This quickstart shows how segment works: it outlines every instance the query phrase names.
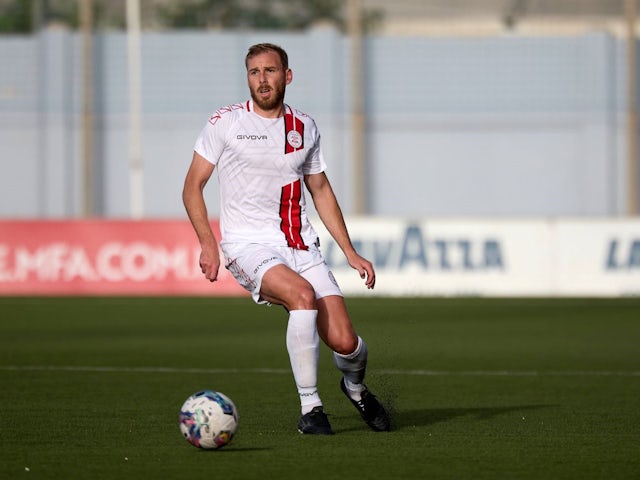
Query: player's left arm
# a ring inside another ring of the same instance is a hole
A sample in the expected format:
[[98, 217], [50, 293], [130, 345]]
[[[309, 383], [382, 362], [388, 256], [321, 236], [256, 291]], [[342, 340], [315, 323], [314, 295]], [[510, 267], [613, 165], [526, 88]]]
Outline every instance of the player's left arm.
[[375, 285], [375, 271], [371, 262], [358, 254], [353, 245], [348, 232], [341, 209], [336, 198], [330, 183], [325, 173], [321, 172], [304, 176], [305, 184], [311, 195], [317, 211], [323, 223], [340, 248], [344, 253], [350, 266], [356, 270], [365, 281], [366, 288], [373, 289]]

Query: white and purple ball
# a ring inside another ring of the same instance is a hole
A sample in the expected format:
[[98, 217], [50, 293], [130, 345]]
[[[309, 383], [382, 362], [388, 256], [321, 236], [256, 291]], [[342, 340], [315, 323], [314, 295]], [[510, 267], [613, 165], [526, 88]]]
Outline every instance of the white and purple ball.
[[199, 448], [206, 449], [218, 449], [230, 443], [238, 428], [238, 414], [235, 406], [231, 399], [222, 393], [211, 390], [204, 390], [191, 395], [184, 403], [181, 408], [179, 418], [179, 426], [182, 434], [188, 442]]

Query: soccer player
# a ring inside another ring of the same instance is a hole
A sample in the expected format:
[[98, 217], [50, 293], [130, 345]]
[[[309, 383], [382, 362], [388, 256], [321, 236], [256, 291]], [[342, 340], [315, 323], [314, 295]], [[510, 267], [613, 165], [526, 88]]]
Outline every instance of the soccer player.
[[245, 59], [250, 100], [218, 109], [208, 120], [195, 143], [193, 158], [184, 182], [183, 203], [201, 245], [200, 267], [207, 280], [216, 281], [221, 261], [218, 246], [209, 224], [203, 189], [217, 166], [221, 205], [220, 219], [221, 247], [227, 268], [258, 304], [281, 304], [289, 314], [286, 335], [286, 344], [301, 405], [301, 416], [297, 429], [304, 434], [333, 434], [317, 389], [317, 373], [320, 337], [333, 351], [335, 364], [342, 373], [340, 387], [373, 431], [387, 431], [390, 427], [388, 412], [363, 382], [367, 363], [367, 346], [354, 330], [340, 288], [320, 253], [318, 237], [307, 216], [304, 186], [308, 189], [320, 218], [345, 255], [349, 265], [359, 273], [367, 288], [374, 289], [375, 273], [371, 262], [359, 255], [352, 244], [340, 208], [325, 172], [326, 166], [320, 146], [320, 134], [312, 118], [284, 103], [285, 88], [293, 79], [286, 52], [277, 45], [263, 43], [250, 47]]

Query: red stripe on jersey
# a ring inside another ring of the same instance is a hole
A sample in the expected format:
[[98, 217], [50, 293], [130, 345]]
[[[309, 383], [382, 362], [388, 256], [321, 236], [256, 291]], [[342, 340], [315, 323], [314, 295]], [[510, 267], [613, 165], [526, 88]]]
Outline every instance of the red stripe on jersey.
[[284, 115], [285, 123], [285, 154], [291, 153], [304, 148], [304, 123], [293, 115], [293, 113], [288, 113]]
[[301, 209], [300, 202], [302, 194], [302, 189], [301, 182], [299, 179], [282, 187], [281, 194], [280, 210], [281, 226], [281, 230], [284, 234], [287, 241], [287, 245], [292, 248], [303, 250], [308, 250], [308, 246], [305, 245], [301, 235]]
[[250, 106], [250, 101], [247, 101], [246, 104], [246, 108], [249, 113], [251, 111]]

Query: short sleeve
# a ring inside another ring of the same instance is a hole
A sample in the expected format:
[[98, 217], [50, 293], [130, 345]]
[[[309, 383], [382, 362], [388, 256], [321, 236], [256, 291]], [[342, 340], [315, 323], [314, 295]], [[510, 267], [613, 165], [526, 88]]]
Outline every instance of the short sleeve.
[[225, 123], [219, 115], [215, 115], [210, 117], [206, 125], [204, 126], [197, 139], [193, 150], [211, 163], [216, 165], [225, 147]]
[[303, 174], [307, 175], [312, 174], [320, 173], [326, 170], [327, 166], [325, 162], [320, 142], [320, 134], [314, 122], [311, 122], [310, 134], [312, 141], [312, 145], [309, 150], [304, 164], [303, 165]]

